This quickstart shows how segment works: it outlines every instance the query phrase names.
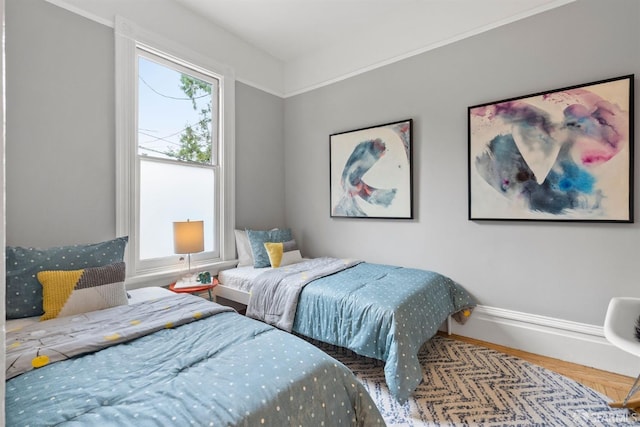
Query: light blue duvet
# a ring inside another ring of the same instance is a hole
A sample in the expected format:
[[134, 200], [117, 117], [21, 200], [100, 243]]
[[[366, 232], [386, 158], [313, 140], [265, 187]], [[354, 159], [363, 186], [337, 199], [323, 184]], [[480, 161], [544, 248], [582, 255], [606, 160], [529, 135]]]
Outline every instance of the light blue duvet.
[[475, 302], [466, 290], [449, 278], [434, 272], [379, 264], [361, 263], [336, 273], [313, 281], [305, 286], [300, 294], [293, 331], [311, 338], [350, 349], [361, 355], [385, 361], [385, 378], [390, 391], [400, 402], [406, 401], [422, 380], [422, 373], [418, 358], [418, 353], [422, 344], [435, 335], [441, 324], [452, 314], [475, 306]]
[[384, 421], [367, 392], [350, 371], [340, 363], [301, 339], [262, 323], [231, 312], [224, 312], [177, 327], [163, 330], [92, 353], [57, 362], [19, 375], [6, 383], [6, 423], [10, 426], [238, 426], [285, 426], [346, 425], [357, 426], [384, 425]]

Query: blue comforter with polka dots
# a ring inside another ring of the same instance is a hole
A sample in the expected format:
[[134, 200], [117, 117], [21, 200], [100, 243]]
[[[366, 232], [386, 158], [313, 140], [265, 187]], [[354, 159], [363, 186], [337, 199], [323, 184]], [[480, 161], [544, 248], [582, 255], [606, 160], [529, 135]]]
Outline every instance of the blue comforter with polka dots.
[[406, 401], [422, 380], [422, 373], [418, 358], [418, 353], [422, 344], [435, 335], [438, 329], [449, 315], [470, 309], [475, 306], [475, 301], [464, 288], [446, 276], [430, 271], [378, 264], [361, 263], [342, 271], [316, 280], [306, 285], [300, 294], [293, 331], [310, 338], [347, 348], [361, 355], [385, 361], [385, 378], [391, 394], [400, 402]]
[[175, 328], [163, 329], [146, 336], [91, 353], [50, 364], [15, 377], [6, 383], [6, 424], [12, 426], [40, 426], [63, 425], [101, 426], [234, 426], [337, 425], [366, 426], [385, 425], [379, 412], [364, 388], [346, 367], [310, 344], [294, 336], [233, 312], [222, 312]]

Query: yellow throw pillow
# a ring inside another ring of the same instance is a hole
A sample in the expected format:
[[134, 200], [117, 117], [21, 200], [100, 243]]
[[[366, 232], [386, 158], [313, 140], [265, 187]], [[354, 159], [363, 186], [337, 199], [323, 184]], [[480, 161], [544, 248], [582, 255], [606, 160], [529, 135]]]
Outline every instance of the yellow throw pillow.
[[127, 296], [124, 284], [125, 278], [125, 262], [121, 262], [105, 266], [75, 270], [41, 271], [36, 275], [43, 288], [43, 304], [44, 314], [39, 320], [45, 320], [73, 315], [128, 304]]
[[281, 262], [284, 250], [284, 245], [282, 242], [276, 243], [268, 242], [263, 244], [267, 252], [270, 261], [271, 267], [275, 268], [279, 267]]

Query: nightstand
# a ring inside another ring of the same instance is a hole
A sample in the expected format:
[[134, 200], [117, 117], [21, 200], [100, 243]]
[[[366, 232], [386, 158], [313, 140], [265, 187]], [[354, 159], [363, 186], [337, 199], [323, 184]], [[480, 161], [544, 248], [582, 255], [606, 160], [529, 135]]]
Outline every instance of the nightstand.
[[206, 284], [198, 286], [189, 287], [181, 288], [175, 288], [175, 282], [169, 286], [169, 290], [170, 290], [176, 293], [182, 293], [199, 294], [204, 292], [208, 292], [209, 300], [211, 301], [215, 301], [214, 297], [212, 293], [212, 289], [218, 285], [218, 281], [217, 278], [213, 278], [211, 284]]

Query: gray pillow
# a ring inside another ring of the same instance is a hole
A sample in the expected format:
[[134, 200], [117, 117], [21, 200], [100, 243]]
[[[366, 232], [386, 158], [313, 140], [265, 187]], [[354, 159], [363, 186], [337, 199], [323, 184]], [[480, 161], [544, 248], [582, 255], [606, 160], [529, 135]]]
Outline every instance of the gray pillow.
[[99, 243], [54, 247], [45, 249], [18, 247], [6, 247], [6, 319], [13, 319], [43, 315], [42, 292], [42, 286], [37, 278], [37, 273], [44, 270], [75, 270], [93, 267], [99, 267], [123, 261], [125, 248], [129, 238], [125, 236]]

